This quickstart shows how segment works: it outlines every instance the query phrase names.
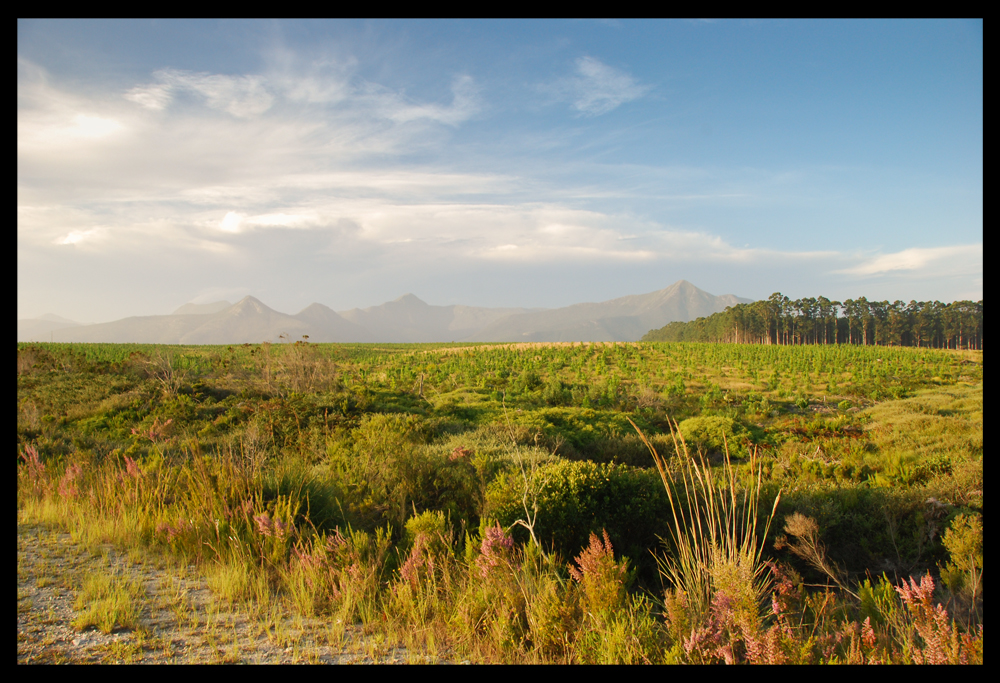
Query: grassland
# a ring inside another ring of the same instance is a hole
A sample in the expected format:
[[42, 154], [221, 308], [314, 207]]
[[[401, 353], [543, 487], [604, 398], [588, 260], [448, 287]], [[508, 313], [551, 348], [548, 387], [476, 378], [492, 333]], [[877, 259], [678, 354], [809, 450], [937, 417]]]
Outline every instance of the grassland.
[[[276, 614], [353, 625], [413, 652], [442, 653], [482, 662], [982, 662], [983, 357], [981, 352], [852, 346], [765, 346], [680, 343], [483, 345], [316, 345], [303, 343], [222, 347], [44, 344], [18, 345], [18, 519], [68, 530], [84, 548], [111, 544], [124, 552], [193, 565], [217, 600], [255, 614]], [[74, 616], [78, 629], [143, 629], [131, 583], [92, 576], [78, 590], [94, 594]]]

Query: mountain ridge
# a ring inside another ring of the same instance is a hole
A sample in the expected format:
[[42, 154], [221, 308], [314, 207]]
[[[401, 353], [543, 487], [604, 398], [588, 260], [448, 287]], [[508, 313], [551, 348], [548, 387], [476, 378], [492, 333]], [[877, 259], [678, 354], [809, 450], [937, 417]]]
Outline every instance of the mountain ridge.
[[192, 344], [223, 344], [292, 341], [307, 337], [311, 342], [378, 343], [565, 341], [636, 341], [649, 331], [676, 320], [687, 321], [724, 310], [727, 306], [750, 301], [730, 294], [715, 296], [682, 279], [662, 290], [597, 302], [588, 302], [552, 309], [524, 308], [492, 308], [461, 305], [438, 306], [429, 304], [410, 293], [379, 305], [338, 312], [316, 302], [295, 314], [282, 314], [250, 295], [235, 303], [185, 304], [169, 315], [134, 316], [106, 323], [51, 328], [54, 321], [18, 320], [18, 341]]

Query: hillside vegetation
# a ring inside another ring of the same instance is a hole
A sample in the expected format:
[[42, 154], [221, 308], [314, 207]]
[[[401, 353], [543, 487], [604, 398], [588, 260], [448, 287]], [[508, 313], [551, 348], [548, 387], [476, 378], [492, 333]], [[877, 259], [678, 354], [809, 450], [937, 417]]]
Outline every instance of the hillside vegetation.
[[931, 662], [982, 663], [983, 553], [983, 352], [844, 345], [653, 343], [459, 345], [301, 343], [225, 346], [18, 344], [18, 519], [62, 525], [84, 543], [112, 542], [133, 551], [197, 564], [219, 597], [264, 613], [275, 608], [357, 624], [413, 648], [452, 652], [482, 662], [709, 663]]

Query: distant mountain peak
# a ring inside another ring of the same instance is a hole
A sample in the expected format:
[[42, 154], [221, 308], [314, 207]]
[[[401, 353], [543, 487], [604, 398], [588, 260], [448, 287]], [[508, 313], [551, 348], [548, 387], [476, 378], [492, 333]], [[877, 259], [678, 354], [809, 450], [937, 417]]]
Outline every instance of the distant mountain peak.
[[314, 302], [302, 310], [299, 314], [307, 313], [311, 311], [315, 312], [319, 311], [326, 312], [326, 311], [335, 312], [327, 306], [324, 305], [317, 302]]
[[240, 315], [252, 312], [258, 314], [277, 313], [271, 309], [253, 296], [248, 295], [231, 307], [228, 311]]
[[402, 303], [410, 305], [418, 305], [427, 306], [428, 304], [420, 299], [416, 296], [411, 293], [407, 293], [393, 301], [392, 303]]

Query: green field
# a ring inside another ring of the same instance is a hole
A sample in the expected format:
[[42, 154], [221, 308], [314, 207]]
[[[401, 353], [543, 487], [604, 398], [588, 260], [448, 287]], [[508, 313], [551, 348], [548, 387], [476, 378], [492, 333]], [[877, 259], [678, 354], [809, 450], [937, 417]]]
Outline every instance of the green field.
[[23, 519], [61, 524], [82, 538], [195, 562], [209, 575], [219, 594], [234, 601], [280, 603], [289, 610], [363, 623], [413, 647], [443, 647], [482, 662], [982, 662], [983, 352], [871, 346], [666, 343], [514, 344], [298, 344], [222, 347], [85, 344], [18, 344], [18, 515]]

